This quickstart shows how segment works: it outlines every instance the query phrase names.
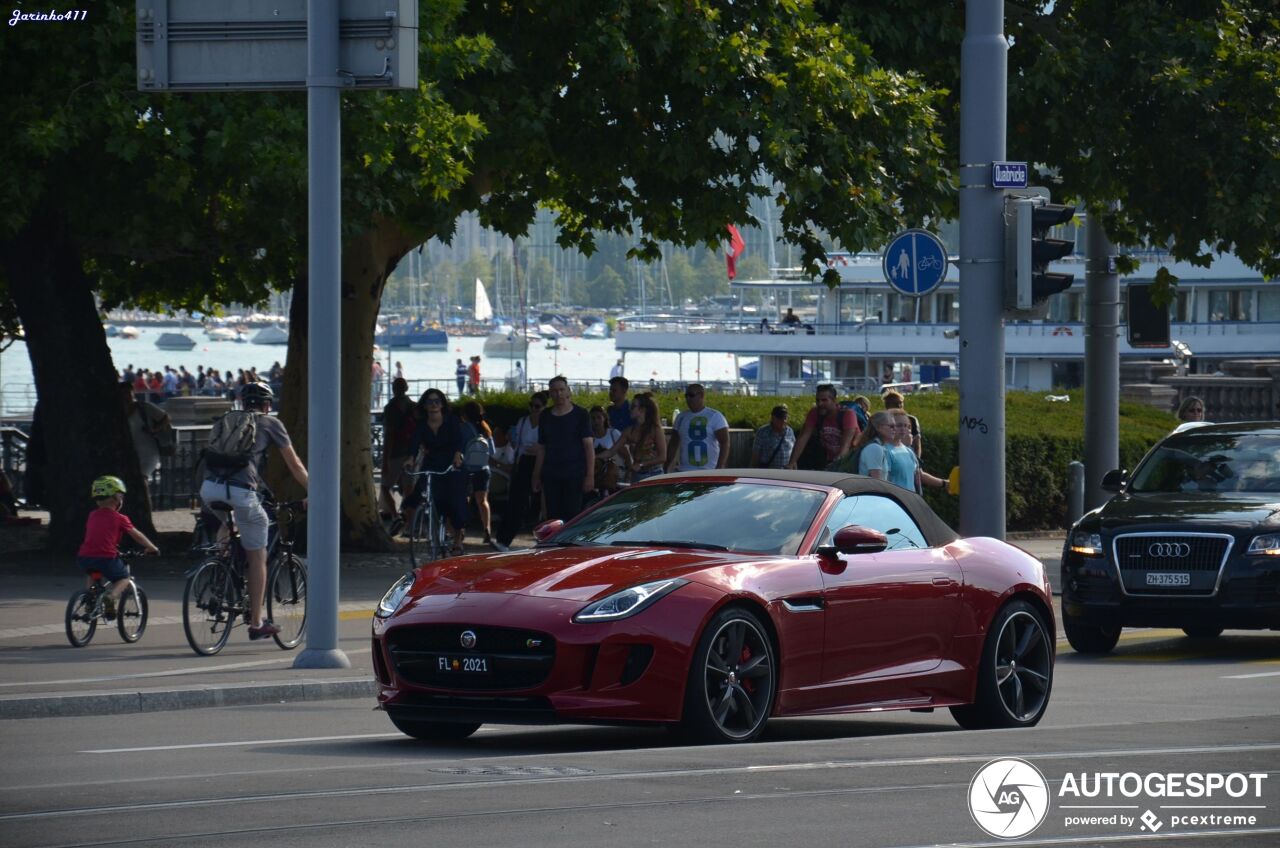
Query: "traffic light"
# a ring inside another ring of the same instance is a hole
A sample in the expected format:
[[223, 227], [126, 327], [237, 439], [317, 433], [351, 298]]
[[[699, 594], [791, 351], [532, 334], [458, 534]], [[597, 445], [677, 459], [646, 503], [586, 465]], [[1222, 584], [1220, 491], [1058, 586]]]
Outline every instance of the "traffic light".
[[1005, 309], [1027, 312], [1042, 306], [1051, 295], [1064, 291], [1071, 286], [1075, 275], [1048, 272], [1050, 263], [1071, 253], [1075, 244], [1071, 241], [1046, 238], [1050, 228], [1070, 221], [1076, 212], [1073, 206], [1050, 203], [1046, 197], [1009, 195], [1005, 199], [1004, 217], [1005, 229]]

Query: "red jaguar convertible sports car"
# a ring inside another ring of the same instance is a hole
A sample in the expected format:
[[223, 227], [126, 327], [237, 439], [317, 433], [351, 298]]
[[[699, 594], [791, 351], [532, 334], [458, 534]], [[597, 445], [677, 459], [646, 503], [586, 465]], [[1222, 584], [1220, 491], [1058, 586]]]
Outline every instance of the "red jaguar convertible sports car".
[[1040, 560], [991, 538], [960, 539], [912, 492], [869, 478], [838, 473], [753, 470], [668, 474], [623, 490], [569, 521], [541, 525], [534, 549], [456, 558], [424, 566], [395, 584], [380, 602], [373, 623], [373, 655], [380, 706], [404, 734], [423, 739], [463, 739], [484, 723], [657, 723], [675, 726], [696, 742], [742, 742], [757, 738], [769, 717], [948, 707], [965, 728], [1024, 727], [1038, 723], [1049, 701], [1055, 658], [1056, 630], [1049, 583]]

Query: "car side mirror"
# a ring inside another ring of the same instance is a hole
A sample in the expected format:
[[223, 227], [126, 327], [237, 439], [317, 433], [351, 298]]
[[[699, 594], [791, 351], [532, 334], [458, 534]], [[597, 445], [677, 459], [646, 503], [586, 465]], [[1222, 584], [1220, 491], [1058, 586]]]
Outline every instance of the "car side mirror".
[[535, 527], [534, 532], [535, 537], [538, 542], [544, 542], [556, 535], [564, 527], [564, 520], [556, 519], [544, 522]]
[[838, 530], [834, 537], [834, 547], [841, 553], [854, 555], [859, 554], [870, 554], [882, 552], [887, 548], [888, 542], [885, 534], [873, 529], [857, 525], [849, 525]]
[[1113, 493], [1119, 493], [1127, 481], [1127, 469], [1113, 469], [1105, 474], [1100, 483], [1100, 487], [1105, 491]]

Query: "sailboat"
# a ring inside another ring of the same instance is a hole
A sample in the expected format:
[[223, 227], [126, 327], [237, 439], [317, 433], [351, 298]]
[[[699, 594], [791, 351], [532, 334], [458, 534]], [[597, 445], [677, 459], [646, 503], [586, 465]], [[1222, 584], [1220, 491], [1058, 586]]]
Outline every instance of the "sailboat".
[[[502, 323], [495, 326], [493, 330], [486, 338], [483, 349], [486, 356], [526, 359], [528, 348], [528, 334], [522, 334], [511, 324]], [[481, 281], [477, 278], [476, 301], [476, 318], [480, 321], [481, 307], [481, 297], [487, 314], [484, 320], [490, 320], [493, 316], [491, 307]], [[501, 304], [500, 290], [498, 300]]]
[[388, 348], [406, 348], [422, 350], [447, 350], [449, 346], [449, 339], [446, 331], [438, 324], [424, 320], [420, 313], [417, 300], [421, 286], [421, 248], [415, 252], [411, 252], [410, 259], [411, 276], [414, 282], [412, 290], [415, 305], [414, 317], [406, 318], [397, 317], [388, 322], [383, 331], [375, 333], [375, 343]]
[[493, 317], [493, 310], [484, 285], [480, 278], [476, 278], [475, 283], [474, 316], [474, 320], [478, 323], [482, 323], [490, 321]]

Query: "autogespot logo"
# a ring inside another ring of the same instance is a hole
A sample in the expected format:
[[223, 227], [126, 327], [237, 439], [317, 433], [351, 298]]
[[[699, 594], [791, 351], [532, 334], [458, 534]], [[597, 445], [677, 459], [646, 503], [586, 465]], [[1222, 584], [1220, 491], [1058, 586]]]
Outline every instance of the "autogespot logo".
[[1004, 758], [990, 762], [978, 770], [970, 784], [968, 799], [970, 813], [976, 824], [990, 835], [1005, 839], [1015, 839], [1033, 832], [1046, 818], [1049, 808], [1049, 789], [1043, 774], [1032, 764], [1017, 758]]

